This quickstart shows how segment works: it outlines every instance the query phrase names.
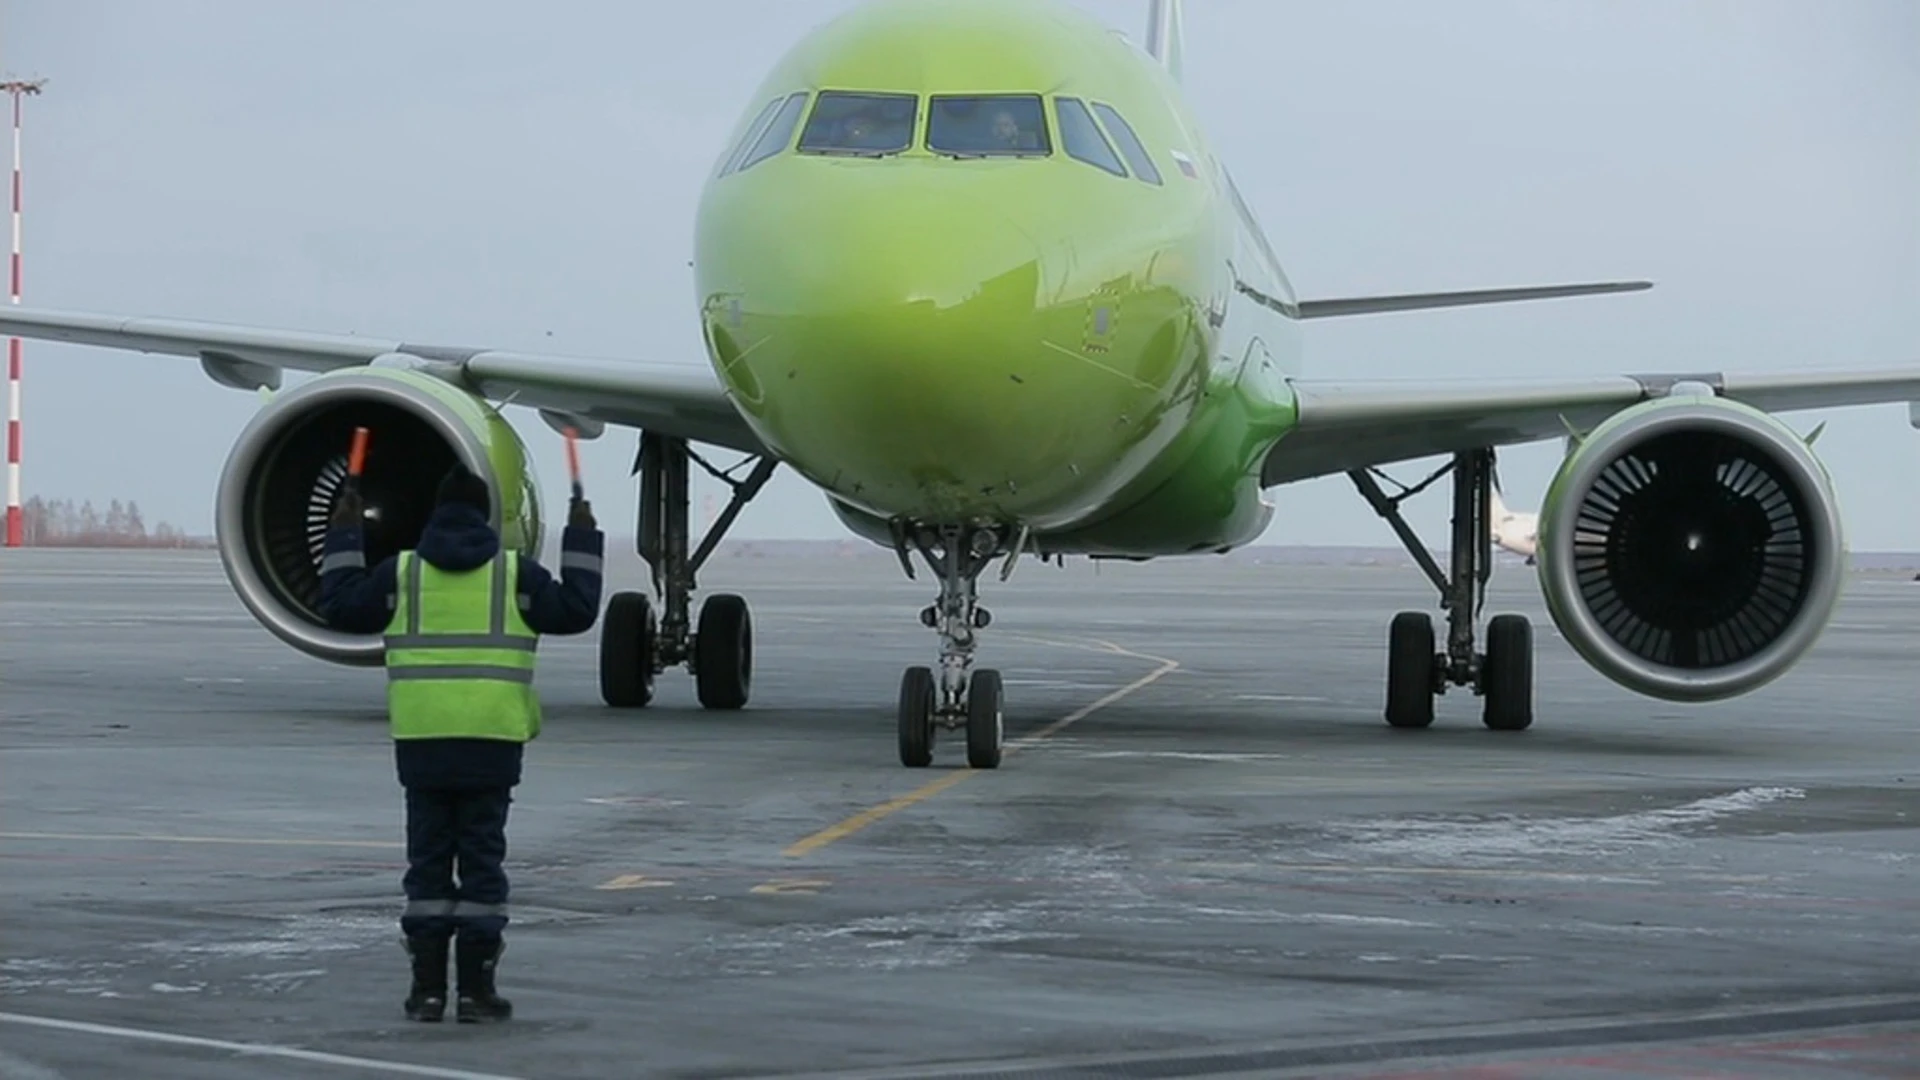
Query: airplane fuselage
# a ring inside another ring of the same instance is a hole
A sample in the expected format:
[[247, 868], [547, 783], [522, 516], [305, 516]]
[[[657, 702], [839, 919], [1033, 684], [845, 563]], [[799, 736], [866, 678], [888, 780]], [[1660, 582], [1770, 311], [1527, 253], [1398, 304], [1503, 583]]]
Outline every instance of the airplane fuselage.
[[1294, 322], [1245, 291], [1291, 303], [1286, 277], [1162, 66], [1091, 18], [1054, 3], [905, 1], [860, 9], [803, 38], [767, 75], [732, 134], [702, 197], [696, 224], [695, 276], [710, 361], [749, 424], [791, 467], [824, 490], [850, 528], [879, 541], [893, 517], [920, 523], [993, 523], [1029, 527], [1040, 550], [1139, 554], [1228, 548], [1258, 536], [1272, 514], [1257, 485], [1259, 456], [1293, 416], [1283, 376], [1299, 370]]
[[[1477, 642], [1493, 543], [1533, 556], [1555, 630], [1593, 668], [1634, 691], [1676, 701], [1722, 700], [1777, 679], [1816, 641], [1838, 598], [1846, 549], [1832, 484], [1803, 436], [1773, 411], [1915, 399], [1920, 380], [1908, 367], [1820, 373], [1660, 373], [1547, 379], [1300, 380], [1301, 320], [1640, 291], [1649, 281], [1601, 281], [1300, 299], [1183, 99], [1180, 0], [1149, 0], [1145, 50], [1057, 0], [886, 0], [812, 32], [774, 66], [746, 106], [703, 190], [694, 233], [697, 308], [714, 377], [682, 367], [88, 312], [5, 310], [0, 329], [64, 341], [194, 357], [220, 385], [270, 391], [289, 366], [319, 377], [271, 398], [234, 443], [218, 497], [221, 556], [241, 601], [272, 631], [308, 654], [353, 665], [382, 662], [382, 636], [333, 624], [325, 585], [418, 541], [441, 479], [456, 460], [487, 479], [503, 543], [530, 555], [540, 547], [539, 498], [525, 445], [494, 401], [539, 408], [548, 425], [592, 438], [611, 425], [640, 430], [638, 548], [654, 587], [610, 597], [601, 630], [601, 697], [615, 708], [647, 706], [657, 673], [685, 664], [704, 708], [741, 709], [751, 694], [754, 633], [745, 597], [721, 592], [694, 606], [698, 569], [779, 462], [820, 487], [850, 530], [926, 563], [935, 593], [919, 620], [940, 638], [935, 663], [906, 666], [895, 702], [901, 764], [927, 767], [937, 730], [964, 732], [969, 767], [996, 768], [1004, 746], [1003, 677], [974, 657], [991, 617], [975, 586], [988, 565], [1029, 552], [1140, 558], [1224, 550], [1256, 539], [1274, 514], [1265, 490], [1347, 472], [1440, 590], [1444, 637], [1428, 611], [1400, 611], [1388, 626], [1385, 720], [1402, 729], [1432, 725], [1437, 695], [1471, 685], [1488, 728], [1520, 732], [1533, 723], [1532, 623], [1518, 612], [1493, 616]], [[1402, 515], [1391, 498], [1362, 469], [1445, 453], [1455, 495], [1445, 572]], [[1568, 449], [1537, 514], [1509, 514], [1499, 502], [1495, 448], [1565, 436]], [[758, 457], [703, 540], [693, 543], [688, 479], [697, 441]], [[337, 536], [350, 434], [374, 433], [356, 540]]]

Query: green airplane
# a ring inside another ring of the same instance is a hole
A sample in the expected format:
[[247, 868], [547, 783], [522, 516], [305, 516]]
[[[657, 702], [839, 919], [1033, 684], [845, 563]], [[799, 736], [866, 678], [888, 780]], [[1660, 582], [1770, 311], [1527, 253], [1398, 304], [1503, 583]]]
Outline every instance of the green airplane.
[[[928, 766], [937, 731], [964, 731], [968, 764], [989, 769], [1001, 761], [1003, 682], [973, 657], [989, 620], [976, 586], [995, 562], [1004, 582], [1020, 558], [1147, 558], [1225, 552], [1259, 537], [1275, 511], [1268, 492], [1290, 482], [1342, 472], [1400, 536], [1439, 592], [1444, 639], [1425, 610], [1397, 614], [1388, 631], [1384, 718], [1397, 728], [1431, 725], [1436, 696], [1458, 686], [1482, 697], [1487, 727], [1524, 730], [1533, 719], [1531, 625], [1519, 614], [1479, 618], [1494, 545], [1495, 448], [1560, 437], [1568, 448], [1528, 541], [1553, 622], [1586, 662], [1624, 687], [1669, 701], [1707, 701], [1750, 691], [1787, 671], [1823, 631], [1839, 591], [1846, 553], [1833, 491], [1806, 438], [1771, 416], [1777, 411], [1920, 399], [1920, 367], [1745, 376], [1705, 371], [1557, 379], [1338, 381], [1306, 376], [1300, 325], [1309, 319], [1648, 289], [1643, 281], [1302, 300], [1181, 95], [1182, 21], [1178, 0], [1151, 0], [1144, 47], [1052, 0], [884, 0], [845, 14], [799, 40], [747, 101], [699, 201], [694, 263], [708, 365], [590, 359], [167, 320], [26, 309], [0, 310], [0, 330], [16, 335], [195, 358], [217, 384], [261, 393], [266, 404], [238, 437], [217, 488], [219, 550], [238, 596], [268, 629], [301, 652], [348, 665], [380, 664], [381, 639], [331, 631], [316, 613], [321, 543], [356, 425], [375, 433], [363, 489], [374, 558], [415, 542], [439, 477], [457, 459], [489, 479], [504, 540], [527, 553], [541, 547], [540, 496], [505, 405], [532, 407], [552, 427], [600, 438], [610, 425], [638, 430], [639, 543], [654, 589], [611, 596], [601, 624], [600, 686], [609, 707], [645, 707], [666, 668], [686, 665], [706, 708], [744, 707], [752, 682], [752, 625], [746, 601], [725, 593], [693, 606], [697, 572], [740, 510], [782, 463], [819, 487], [850, 531], [927, 566], [936, 597], [920, 618], [939, 638], [937, 663], [907, 668], [899, 686], [897, 743], [904, 766]], [[1450, 476], [1453, 521], [1444, 569], [1399, 514], [1407, 495]], [[733, 485], [733, 500], [697, 546], [689, 531], [688, 478], [695, 464]], [[1432, 457], [1447, 463], [1416, 488], [1389, 496], [1375, 479], [1382, 465]], [[712, 466], [695, 445], [747, 454], [733, 471]], [[320, 374], [279, 393], [284, 369]]]

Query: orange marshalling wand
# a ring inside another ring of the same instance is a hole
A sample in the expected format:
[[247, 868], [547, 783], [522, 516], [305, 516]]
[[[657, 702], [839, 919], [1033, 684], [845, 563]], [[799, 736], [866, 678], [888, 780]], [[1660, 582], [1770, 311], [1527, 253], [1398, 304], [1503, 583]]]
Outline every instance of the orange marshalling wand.
[[355, 480], [362, 474], [370, 435], [369, 428], [356, 426], [353, 437], [348, 466], [348, 475]]
[[576, 501], [584, 501], [584, 496], [577, 447], [577, 434], [574, 428], [568, 426], [565, 431], [567, 458], [573, 497]]

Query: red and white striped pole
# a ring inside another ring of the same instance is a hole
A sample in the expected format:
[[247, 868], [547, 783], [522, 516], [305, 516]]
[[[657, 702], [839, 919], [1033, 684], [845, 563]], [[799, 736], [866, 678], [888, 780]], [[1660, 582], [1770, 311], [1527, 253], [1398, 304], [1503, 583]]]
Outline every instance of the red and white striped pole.
[[[17, 336], [9, 339], [8, 387], [6, 543], [10, 549], [24, 545], [24, 528], [21, 479], [21, 419], [22, 343]], [[22, 170], [21, 163], [22, 95], [39, 93], [44, 80], [0, 82], [0, 88], [12, 96], [13, 108], [12, 239], [10, 299], [15, 306], [21, 302], [22, 234]]]

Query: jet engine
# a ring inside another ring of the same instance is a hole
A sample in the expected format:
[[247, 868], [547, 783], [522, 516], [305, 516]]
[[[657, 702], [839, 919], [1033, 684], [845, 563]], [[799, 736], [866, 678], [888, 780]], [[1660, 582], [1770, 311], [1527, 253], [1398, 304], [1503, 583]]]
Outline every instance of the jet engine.
[[506, 547], [532, 556], [541, 548], [540, 497], [520, 438], [508, 422], [482, 400], [432, 375], [402, 367], [373, 366], [332, 371], [273, 398], [238, 436], [219, 482], [216, 511], [217, 544], [228, 576], [244, 605], [271, 632], [306, 654], [336, 663], [370, 666], [383, 662], [383, 643], [378, 635], [347, 634], [327, 627], [319, 612], [321, 555], [328, 524], [345, 481], [352, 432], [360, 425], [370, 430], [369, 448], [361, 479], [368, 566], [415, 544], [431, 514], [438, 484], [457, 460], [489, 483], [494, 523]]
[[1672, 395], [1622, 410], [1574, 443], [1548, 491], [1539, 518], [1537, 567], [1552, 620], [1575, 650], [1605, 676], [1637, 692], [1673, 701], [1710, 701], [1746, 693], [1781, 675], [1801, 657], [1824, 629], [1838, 596], [1845, 559], [1844, 541], [1830, 481], [1804, 439], [1763, 411], [1713, 395], [1704, 385], [1680, 385]]

